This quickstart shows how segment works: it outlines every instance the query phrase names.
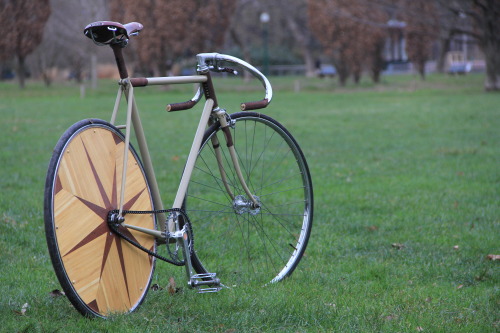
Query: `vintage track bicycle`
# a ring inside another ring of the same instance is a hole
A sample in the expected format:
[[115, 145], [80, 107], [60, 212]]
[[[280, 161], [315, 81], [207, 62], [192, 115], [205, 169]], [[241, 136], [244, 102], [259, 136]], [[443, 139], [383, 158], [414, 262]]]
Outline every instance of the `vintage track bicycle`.
[[[270, 117], [249, 110], [265, 108], [272, 100], [272, 88], [267, 78], [253, 66], [235, 57], [216, 53], [197, 54], [197, 75], [130, 79], [122, 52], [130, 37], [138, 34], [143, 26], [136, 22], [125, 24], [108, 21], [99, 21], [88, 25], [83, 32], [98, 45], [109, 45], [113, 50], [121, 80], [110, 122], [98, 119], [85, 119], [74, 124], [59, 139], [50, 162], [45, 185], [44, 214], [47, 244], [56, 275], [68, 298], [78, 311], [87, 316], [107, 318], [110, 314], [131, 312], [140, 305], [149, 289], [157, 259], [185, 267], [188, 285], [200, 292], [214, 292], [226, 287], [238, 286], [250, 281], [264, 285], [280, 281], [291, 274], [300, 261], [308, 242], [313, 218], [313, 188], [306, 160], [297, 142], [282, 125]], [[199, 84], [199, 89], [191, 100], [166, 106], [169, 112], [190, 109], [204, 97], [205, 103], [172, 208], [164, 209], [134, 95], [135, 87], [169, 84]], [[261, 101], [242, 103], [240, 112], [229, 114], [219, 106], [210, 72], [238, 73], [227, 65], [249, 71], [261, 82], [265, 90], [265, 98]], [[123, 95], [127, 104], [124, 126], [115, 124]], [[132, 127], [140, 154], [130, 145]], [[157, 250], [161, 246], [167, 247], [163, 256]]]

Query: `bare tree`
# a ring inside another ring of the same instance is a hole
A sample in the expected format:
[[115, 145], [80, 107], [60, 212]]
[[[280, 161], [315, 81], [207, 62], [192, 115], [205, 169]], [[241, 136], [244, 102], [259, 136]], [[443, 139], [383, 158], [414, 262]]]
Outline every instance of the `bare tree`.
[[359, 81], [365, 63], [371, 63], [373, 79], [378, 81], [382, 66], [381, 63], [382, 41], [385, 36], [386, 16], [379, 6], [372, 5], [368, 2], [361, 0], [309, 0], [308, 4], [309, 22], [312, 31], [332, 60], [337, 70], [340, 84], [345, 85], [347, 78], [352, 74], [356, 83]]
[[39, 48], [28, 58], [32, 68], [36, 69], [46, 85], [50, 85], [55, 76], [56, 72], [62, 74], [63, 70], [69, 72], [69, 77], [79, 83], [83, 83], [84, 79], [90, 74], [92, 88], [97, 86], [96, 56], [107, 53], [109, 58], [110, 51], [103, 48], [99, 48], [92, 44], [83, 34], [84, 27], [89, 23], [100, 20], [108, 19], [105, 3], [105, 0], [50, 0], [52, 13], [45, 27], [45, 33]]
[[110, 0], [110, 12], [112, 19], [125, 23], [132, 20], [142, 22], [145, 26], [140, 37], [134, 43], [139, 62], [139, 66], [143, 72], [152, 72], [158, 75], [165, 75], [175, 61], [184, 56], [204, 51], [208, 48], [213, 48], [219, 46], [223, 43], [230, 17], [235, 7], [235, 0], [211, 0], [202, 2], [195, 0], [152, 0], [140, 2], [133, 0]]
[[455, 15], [449, 10], [439, 3], [440, 0], [438, 0], [436, 7], [437, 7], [439, 18], [439, 53], [437, 61], [437, 71], [441, 73], [445, 71], [446, 62], [446, 58], [449, 51], [450, 51], [451, 43], [456, 34], [455, 30], [460, 24], [461, 18], [457, 15]]
[[281, 0], [277, 2], [280, 8], [278, 12], [282, 15], [285, 23], [285, 31], [291, 35], [298, 46], [298, 49], [306, 67], [306, 76], [313, 76], [315, 73], [315, 64], [313, 48], [314, 46], [314, 38], [309, 28], [309, 17], [307, 14], [307, 0]]
[[449, 28], [452, 34], [467, 34], [477, 41], [485, 56], [486, 68], [486, 79], [484, 85], [486, 91], [500, 91], [500, 1], [496, 0], [460, 0], [448, 1], [440, 0], [439, 4], [453, 14], [456, 18], [457, 24]]
[[49, 0], [40, 0], [36, 1], [26, 0], [0, 0], [0, 21], [5, 28], [0, 39], [0, 59], [8, 59], [16, 56], [18, 65], [17, 70], [19, 81], [20, 88], [25, 88], [25, 77], [27, 69], [25, 65], [26, 57], [35, 50], [42, 40], [44, 27], [50, 15], [50, 7]]
[[425, 65], [431, 55], [431, 51], [432, 43], [438, 39], [439, 26], [437, 12], [437, 8], [434, 3], [427, 0], [406, 0], [404, 4], [404, 20], [406, 23], [405, 32], [407, 44], [407, 49], [408, 57], [416, 67], [422, 79], [425, 79]]

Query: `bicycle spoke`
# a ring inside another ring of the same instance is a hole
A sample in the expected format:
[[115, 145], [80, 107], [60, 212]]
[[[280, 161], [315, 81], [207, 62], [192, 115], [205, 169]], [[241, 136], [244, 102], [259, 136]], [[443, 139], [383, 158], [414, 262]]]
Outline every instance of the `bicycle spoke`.
[[289, 275], [296, 267], [305, 249], [310, 232], [312, 213], [312, 192], [308, 170], [301, 152], [289, 133], [273, 120], [261, 114], [246, 112], [230, 116], [237, 123], [231, 128], [237, 159], [246, 183], [261, 207], [255, 208], [243, 190], [235, 171], [228, 150], [221, 144], [223, 168], [234, 196], [240, 196], [237, 201], [229, 200], [219, 170], [213, 149], [209, 143], [211, 135], [216, 135], [219, 128], [211, 128], [204, 138], [204, 144], [195, 166], [203, 170], [196, 173], [191, 180], [185, 202], [185, 208], [192, 222], [196, 241], [196, 254], [193, 258], [193, 265], [199, 272], [214, 271], [219, 273], [224, 284], [231, 285], [238, 285], [244, 282], [267, 283], [280, 280]]

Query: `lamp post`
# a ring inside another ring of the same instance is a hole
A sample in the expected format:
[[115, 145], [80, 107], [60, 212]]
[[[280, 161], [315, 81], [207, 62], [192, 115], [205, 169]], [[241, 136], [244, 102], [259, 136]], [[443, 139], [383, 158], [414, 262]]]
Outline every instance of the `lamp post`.
[[260, 20], [262, 24], [263, 32], [263, 71], [264, 75], [268, 76], [269, 74], [269, 63], [268, 42], [268, 24], [270, 20], [270, 16], [267, 12], [263, 12], [260, 16]]

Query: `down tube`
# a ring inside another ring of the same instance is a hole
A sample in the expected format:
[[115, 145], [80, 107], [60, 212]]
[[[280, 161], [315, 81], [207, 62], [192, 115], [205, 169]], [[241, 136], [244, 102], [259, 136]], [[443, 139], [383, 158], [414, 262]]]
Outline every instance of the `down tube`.
[[[201, 117], [186, 164], [178, 190], [174, 201], [173, 208], [181, 208], [183, 203], [189, 182], [197, 157], [203, 138], [203, 137], [208, 120], [211, 114], [214, 103], [213, 99], [207, 99]], [[169, 228], [173, 227], [169, 225]]]

